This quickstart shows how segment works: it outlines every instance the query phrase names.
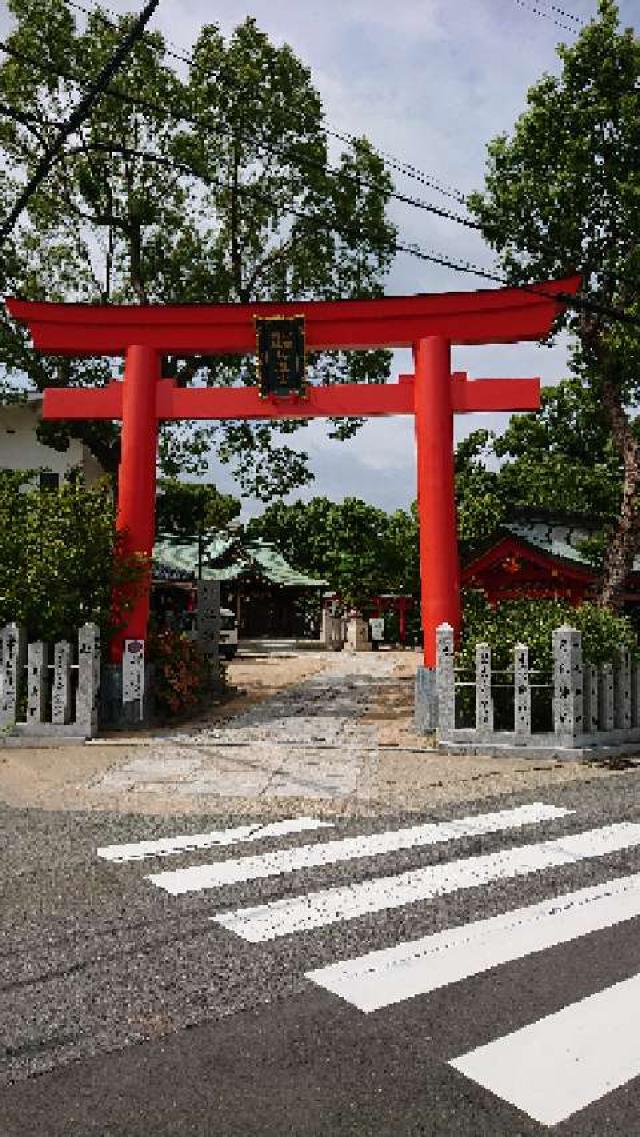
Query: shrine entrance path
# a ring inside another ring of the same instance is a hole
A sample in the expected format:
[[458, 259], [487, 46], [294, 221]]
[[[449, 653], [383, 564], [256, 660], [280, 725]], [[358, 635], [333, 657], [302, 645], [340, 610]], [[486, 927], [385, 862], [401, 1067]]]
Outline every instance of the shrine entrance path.
[[196, 723], [123, 738], [116, 735], [87, 744], [48, 749], [0, 749], [0, 803], [54, 810], [94, 810], [159, 816], [214, 813], [220, 817], [275, 818], [309, 816], [321, 818], [410, 814], [451, 802], [463, 802], [518, 792], [533, 792], [562, 783], [611, 777], [607, 769], [579, 764], [440, 755], [430, 748], [429, 741], [412, 730], [413, 684], [418, 657], [414, 652], [338, 653], [294, 651], [260, 656], [240, 655], [230, 666], [230, 681], [243, 692]]

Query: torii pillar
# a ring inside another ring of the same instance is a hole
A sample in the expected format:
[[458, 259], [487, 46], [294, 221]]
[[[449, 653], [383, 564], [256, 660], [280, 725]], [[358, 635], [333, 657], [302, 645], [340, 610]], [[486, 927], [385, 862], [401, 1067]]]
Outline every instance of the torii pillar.
[[[115, 380], [100, 389], [57, 388], [44, 391], [43, 418], [122, 420], [122, 445], [117, 520], [127, 551], [151, 559], [155, 524], [155, 482], [158, 424], [163, 420], [273, 419], [414, 414], [416, 432], [424, 668], [435, 667], [436, 629], [442, 621], [460, 629], [459, 569], [455, 509], [453, 414], [466, 412], [536, 410], [539, 405], [539, 379], [468, 379], [466, 373], [451, 373], [451, 346], [536, 340], [546, 336], [580, 283], [579, 275], [520, 288], [355, 300], [233, 305], [113, 306], [6, 301], [10, 315], [28, 325], [35, 347], [52, 354], [125, 356], [124, 381]], [[411, 347], [414, 355], [414, 373], [389, 384], [349, 384], [308, 388], [306, 396], [261, 398], [257, 388], [180, 388], [160, 374], [162, 355], [236, 355], [256, 352], [256, 317], [305, 317], [306, 350], [315, 351]], [[112, 647], [112, 659], [119, 660], [125, 638], [145, 640], [149, 613], [150, 569], [144, 586]]]

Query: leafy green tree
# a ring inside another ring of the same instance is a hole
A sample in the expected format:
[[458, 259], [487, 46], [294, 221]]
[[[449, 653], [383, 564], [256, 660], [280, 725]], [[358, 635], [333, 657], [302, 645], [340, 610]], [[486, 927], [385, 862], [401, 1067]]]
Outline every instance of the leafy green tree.
[[510, 521], [517, 510], [525, 507], [581, 516], [599, 528], [597, 546], [602, 551], [606, 542], [609, 528], [614, 523], [620, 507], [622, 481], [619, 459], [593, 390], [577, 377], [572, 377], [551, 388], [543, 388], [540, 413], [513, 416], [504, 433], [498, 436], [484, 430], [476, 431], [458, 446], [456, 454], [456, 484], [458, 508], [458, 529], [463, 551], [468, 552], [495, 535], [501, 523]]
[[274, 543], [291, 564], [313, 575], [327, 579], [348, 606], [361, 607], [374, 594], [393, 591], [417, 593], [419, 580], [417, 529], [415, 515], [398, 511], [390, 515], [358, 499], [349, 497], [339, 504], [318, 496], [307, 503], [297, 502], [292, 505], [275, 502], [259, 517], [251, 520], [247, 526], [247, 537], [261, 537]]
[[[599, 0], [599, 15], [581, 31], [574, 45], [557, 48], [563, 66], [560, 76], [545, 75], [528, 93], [526, 111], [518, 120], [510, 137], [501, 135], [489, 144], [485, 191], [471, 196], [468, 202], [487, 240], [496, 250], [509, 279], [517, 284], [557, 276], [579, 269], [583, 274], [583, 295], [589, 306], [569, 310], [562, 322], [576, 338], [571, 369], [590, 394], [593, 417], [610, 435], [614, 453], [606, 458], [608, 465], [616, 464], [621, 487], [616, 518], [605, 562], [599, 601], [605, 605], [615, 605], [638, 544], [640, 455], [633, 417], [640, 398], [640, 306], [638, 300], [640, 270], [640, 43], [631, 30], [620, 30], [617, 5], [611, 0]], [[619, 321], [610, 309], [622, 309], [630, 319]]]
[[637, 654], [638, 646], [637, 635], [629, 620], [591, 603], [585, 603], [576, 608], [568, 602], [537, 598], [503, 602], [492, 608], [480, 592], [470, 591], [464, 594], [464, 611], [463, 632], [458, 657], [459, 663], [468, 670], [475, 670], [475, 648], [477, 643], [488, 643], [492, 648], [492, 661], [495, 668], [512, 670], [514, 648], [519, 642], [529, 645], [530, 666], [550, 674], [552, 670], [552, 632], [565, 623], [582, 632], [584, 658], [589, 662], [598, 663], [615, 660], [617, 649], [624, 645]]
[[101, 627], [105, 644], [116, 629], [112, 614], [113, 590], [126, 588], [129, 604], [135, 599], [136, 587], [142, 576], [143, 566], [122, 553], [121, 541], [115, 531], [115, 514], [111, 491], [106, 483], [88, 489], [78, 483], [65, 483], [59, 490], [41, 491], [29, 488], [30, 475], [4, 472], [0, 475], [0, 627], [14, 620], [26, 629], [31, 639], [57, 640], [74, 638], [80, 624], [93, 620]]
[[175, 479], [165, 478], [159, 480], [158, 489], [156, 520], [156, 529], [160, 536], [191, 538], [205, 536], [223, 528], [240, 513], [241, 507], [240, 501], [232, 496], [220, 493], [215, 486], [208, 484], [185, 483]]
[[[321, 104], [309, 72], [287, 45], [274, 47], [252, 19], [246, 19], [226, 42], [215, 25], [203, 27], [193, 49], [193, 61], [183, 78], [171, 66], [162, 35], [146, 33], [30, 205], [2, 270], [4, 291], [38, 299], [111, 303], [196, 303], [367, 296], [380, 294], [394, 245], [394, 230], [384, 213], [391, 185], [382, 161], [364, 138], [331, 166]], [[0, 117], [0, 196], [6, 205], [81, 91], [112, 52], [132, 16], [110, 20], [100, 8], [92, 8], [81, 31], [68, 0], [8, 0], [15, 23], [7, 41], [9, 53], [0, 67], [0, 101], [13, 111]], [[311, 480], [306, 456], [281, 441], [304, 423], [224, 423], [210, 427], [166, 423], [161, 430], [160, 459], [165, 475], [200, 471], [212, 443], [222, 461], [234, 464], [241, 488], [265, 499]], [[0, 352], [10, 375], [26, 373], [34, 387], [103, 384], [112, 376], [109, 360], [42, 357], [31, 351], [24, 333], [3, 316], [0, 325]], [[252, 358], [165, 358], [163, 370], [180, 384], [256, 383]], [[373, 352], [311, 357], [310, 368], [321, 381], [384, 381], [388, 373], [388, 353]], [[41, 430], [51, 444], [64, 447], [70, 432], [87, 443], [108, 471], [117, 473], [119, 432], [111, 423], [43, 423]], [[344, 437], [358, 427], [355, 421], [335, 427], [333, 436]]]

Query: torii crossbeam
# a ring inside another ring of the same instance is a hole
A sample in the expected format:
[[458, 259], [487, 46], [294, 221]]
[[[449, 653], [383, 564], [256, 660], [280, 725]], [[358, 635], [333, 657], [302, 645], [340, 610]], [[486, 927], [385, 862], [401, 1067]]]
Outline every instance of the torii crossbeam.
[[[451, 372], [451, 345], [506, 343], [543, 338], [580, 284], [580, 276], [519, 288], [363, 300], [183, 306], [103, 306], [41, 303], [11, 299], [6, 302], [10, 315], [28, 326], [36, 349], [52, 354], [125, 356], [124, 378], [99, 389], [51, 388], [44, 391], [43, 418], [122, 420], [117, 522], [129, 552], [151, 557], [155, 530], [155, 497], [158, 424], [165, 419], [270, 419], [414, 414], [416, 437], [424, 666], [435, 667], [435, 628], [444, 621], [460, 629], [459, 566], [455, 518], [453, 413], [536, 410], [539, 406], [540, 379], [469, 379], [465, 372]], [[163, 355], [246, 354], [256, 351], [255, 317], [304, 315], [307, 351], [413, 347], [414, 374], [400, 377], [398, 383], [309, 387], [308, 397], [262, 398], [257, 388], [180, 388], [160, 374]], [[119, 660], [125, 639], [146, 639], [149, 610], [150, 573], [145, 587], [112, 647], [112, 658]]]

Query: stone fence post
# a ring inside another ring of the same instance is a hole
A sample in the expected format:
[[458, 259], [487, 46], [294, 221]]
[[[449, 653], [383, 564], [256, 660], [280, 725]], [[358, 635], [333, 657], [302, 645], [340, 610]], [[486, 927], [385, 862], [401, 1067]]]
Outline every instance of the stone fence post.
[[454, 634], [452, 626], [447, 623], [443, 623], [436, 629], [436, 688], [438, 715], [438, 735], [440, 739], [446, 739], [455, 728], [455, 684], [454, 661]]
[[491, 649], [489, 645], [484, 643], [478, 643], [476, 647], [476, 730], [480, 738], [486, 739], [493, 731], [493, 724], [494, 718], [491, 685], [492, 670], [491, 665]]
[[599, 727], [600, 731], [613, 731], [615, 722], [614, 689], [614, 673], [612, 663], [606, 662], [599, 668]]
[[26, 651], [26, 640], [24, 631], [15, 623], [10, 623], [3, 628], [0, 634], [0, 730], [16, 723], [19, 688], [23, 675]]
[[84, 623], [78, 634], [78, 685], [76, 699], [76, 723], [83, 726], [90, 738], [97, 733], [98, 721], [98, 697], [100, 682], [100, 631], [95, 623]]
[[585, 732], [592, 735], [599, 730], [599, 668], [593, 664], [584, 664], [583, 669], [583, 717]]
[[529, 650], [527, 645], [517, 643], [514, 649], [514, 729], [516, 743], [529, 740], [531, 735], [531, 693], [529, 663]]
[[71, 644], [66, 641], [59, 641], [54, 648], [54, 674], [51, 698], [51, 720], [54, 725], [64, 725], [69, 723], [71, 711]]
[[615, 663], [614, 680], [614, 723], [616, 729], [629, 730], [631, 726], [631, 657], [628, 649], [622, 648], [618, 651]]
[[584, 733], [583, 712], [583, 687], [582, 642], [580, 633], [566, 624], [554, 630], [552, 637], [554, 678], [554, 731], [559, 742], [566, 746], [574, 746], [576, 738]]
[[219, 661], [220, 630], [221, 626], [220, 599], [220, 582], [216, 580], [199, 580], [197, 587], [197, 636], [199, 645], [207, 657], [211, 666], [215, 669]]
[[47, 698], [48, 664], [48, 645], [40, 640], [28, 644], [28, 656], [27, 661], [28, 677], [27, 700], [27, 723], [42, 723], [46, 721]]

